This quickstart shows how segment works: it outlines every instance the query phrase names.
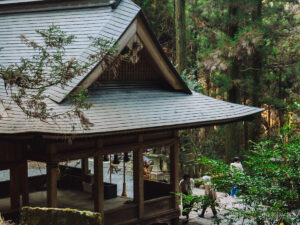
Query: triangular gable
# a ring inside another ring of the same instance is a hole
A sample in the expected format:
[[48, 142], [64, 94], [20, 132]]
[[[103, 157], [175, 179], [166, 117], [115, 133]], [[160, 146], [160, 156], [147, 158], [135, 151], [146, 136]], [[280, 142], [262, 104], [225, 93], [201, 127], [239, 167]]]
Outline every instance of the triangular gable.
[[[130, 0], [122, 0], [116, 9], [110, 10], [110, 12], [105, 14], [108, 19], [105, 25], [98, 31], [98, 35], [106, 39], [111, 40], [115, 40], [122, 50], [123, 47], [121, 43], [127, 43], [136, 30], [136, 26], [134, 20], [139, 12], [140, 12], [140, 8]], [[92, 67], [90, 72], [77, 77], [73, 79], [63, 88], [59, 85], [50, 87], [45, 93], [54, 101], [60, 103], [65, 100], [68, 95], [74, 91], [89, 87], [98, 77], [102, 73], [104, 68], [98, 65], [93, 68]], [[85, 61], [92, 50], [89, 47], [80, 54], [79, 60]], [[90, 21], [95, 27], [96, 30], [100, 24]], [[73, 29], [77, 29], [76, 25], [70, 24], [70, 26], [74, 26]], [[98, 18], [102, 18], [101, 12], [98, 16]], [[85, 31], [87, 36], [89, 36], [89, 31]], [[89, 16], [88, 12], [86, 15]]]
[[[120, 52], [130, 44], [131, 40], [137, 36], [143, 44], [143, 46], [147, 51], [160, 71], [160, 73], [167, 82], [174, 90], [178, 91], [182, 91], [190, 94], [191, 92], [164, 53], [161, 47], [151, 31], [141, 11], [134, 21], [133, 21], [126, 31], [117, 42]], [[58, 101], [52, 97], [52, 99], [58, 102], [62, 102], [66, 96], [72, 92], [78, 92], [83, 89], [91, 86], [94, 82], [98, 80], [101, 75], [105, 73], [107, 68], [99, 63], [90, 73], [81, 80], [75, 79], [70, 87], [72, 87], [66, 95]]]

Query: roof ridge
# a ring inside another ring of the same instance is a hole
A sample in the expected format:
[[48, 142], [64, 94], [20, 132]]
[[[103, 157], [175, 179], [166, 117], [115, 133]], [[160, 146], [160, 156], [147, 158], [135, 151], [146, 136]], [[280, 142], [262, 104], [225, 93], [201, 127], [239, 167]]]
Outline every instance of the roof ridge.
[[110, 7], [113, 9], [117, 8], [121, 0], [95, 0], [91, 1], [77, 0], [4, 0], [4, 2], [0, 2], [1, 7], [0, 10], [0, 15], [3, 14], [21, 13], [28, 12], [38, 12], [45, 11], [77, 9], [85, 8], [104, 7]]

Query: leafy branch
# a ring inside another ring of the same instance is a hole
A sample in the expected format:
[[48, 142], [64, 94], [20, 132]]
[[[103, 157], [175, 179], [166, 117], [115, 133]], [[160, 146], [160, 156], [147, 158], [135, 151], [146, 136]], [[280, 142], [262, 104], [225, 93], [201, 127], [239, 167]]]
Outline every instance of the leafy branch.
[[84, 115], [81, 109], [87, 109], [91, 107], [91, 104], [87, 103], [87, 90], [82, 90], [78, 93], [72, 93], [69, 98], [73, 108], [63, 113], [56, 113], [47, 103], [50, 99], [47, 91], [50, 87], [57, 86], [63, 89], [67, 86], [72, 79], [83, 75], [90, 71], [94, 66], [98, 65], [105, 69], [109, 67], [115, 74], [120, 62], [120, 57], [117, 57], [117, 46], [113, 45], [113, 40], [108, 40], [98, 37], [89, 37], [90, 42], [89, 51], [92, 52], [83, 59], [79, 58], [68, 58], [66, 54], [67, 47], [73, 43], [75, 39], [75, 35], [69, 35], [57, 26], [51, 25], [48, 29], [40, 30], [36, 30], [42, 41], [38, 42], [30, 40], [25, 35], [20, 35], [20, 40], [29, 48], [33, 49], [33, 54], [27, 58], [21, 58], [19, 62], [6, 66], [0, 64], [0, 77], [3, 81], [7, 93], [13, 101], [28, 117], [40, 119], [42, 121], [53, 120], [64, 115], [72, 116], [79, 118], [84, 128], [87, 129], [92, 125]]

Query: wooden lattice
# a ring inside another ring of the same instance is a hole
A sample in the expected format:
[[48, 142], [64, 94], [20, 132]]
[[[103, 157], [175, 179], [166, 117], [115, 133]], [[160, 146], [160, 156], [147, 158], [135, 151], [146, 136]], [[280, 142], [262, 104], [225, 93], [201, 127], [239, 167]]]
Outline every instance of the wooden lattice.
[[145, 48], [139, 52], [139, 61], [135, 64], [134, 64], [127, 60], [122, 60], [121, 65], [118, 67], [116, 75], [110, 70], [108, 69], [100, 76], [99, 81], [155, 81], [164, 80], [163, 76], [157, 67], [155, 63], [151, 57], [147, 52]]

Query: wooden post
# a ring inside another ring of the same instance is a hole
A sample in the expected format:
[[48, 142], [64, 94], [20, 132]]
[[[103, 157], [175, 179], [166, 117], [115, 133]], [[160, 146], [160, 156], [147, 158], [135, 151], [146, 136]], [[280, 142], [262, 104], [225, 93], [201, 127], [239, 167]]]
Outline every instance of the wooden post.
[[22, 205], [24, 206], [28, 206], [29, 204], [29, 197], [28, 180], [28, 165], [26, 160], [25, 163], [24, 161], [20, 167], [21, 181], [20, 189], [21, 187], [20, 193], [21, 191], [22, 197]]
[[[174, 135], [177, 139], [173, 145], [171, 147], [170, 152], [170, 156], [171, 174], [170, 178], [171, 190], [172, 192], [177, 193], [179, 192], [179, 166], [178, 168], [179, 162], [179, 146], [178, 131], [177, 131], [173, 133], [175, 134]], [[179, 208], [179, 204], [175, 195], [174, 202], [174, 206], [177, 210]]]
[[58, 163], [47, 163], [47, 202], [47, 207], [51, 207], [53, 208], [57, 207], [57, 175]]
[[19, 168], [17, 165], [11, 168], [10, 169], [10, 195], [11, 205], [11, 209], [19, 209], [20, 207], [20, 190], [19, 176]]
[[81, 159], [81, 162], [82, 174], [85, 175], [89, 173], [89, 167], [88, 158], [85, 158]]
[[123, 188], [122, 195], [120, 196], [127, 197], [126, 186], [126, 168], [125, 157], [125, 153], [123, 153]]
[[94, 158], [94, 211], [102, 213], [102, 217], [103, 216], [104, 208], [104, 191], [103, 172], [103, 155], [99, 153]]
[[[138, 205], [138, 218], [142, 218], [144, 215], [144, 187], [143, 166], [143, 153], [144, 149], [143, 148], [139, 148], [138, 150], [133, 151], [134, 180], [134, 200]], [[143, 141], [143, 137], [141, 136], [139, 136], [139, 143], [142, 143]]]
[[[171, 173], [170, 178], [171, 192], [178, 193], [179, 191], [179, 138], [178, 131], [174, 131], [174, 136], [176, 139], [175, 143], [171, 146], [170, 151], [170, 159]], [[173, 207], [178, 210], [179, 210], [179, 205], [178, 198], [175, 194], [174, 196], [174, 198]], [[179, 223], [179, 218], [175, 218], [171, 220], [171, 224], [174, 225], [178, 225]]]
[[102, 140], [98, 140], [97, 143], [97, 149], [99, 149], [99, 150], [98, 154], [94, 157], [94, 211], [96, 212], [100, 212], [102, 215], [104, 221], [104, 191], [103, 172], [103, 156], [100, 151], [103, 147], [103, 142]]

